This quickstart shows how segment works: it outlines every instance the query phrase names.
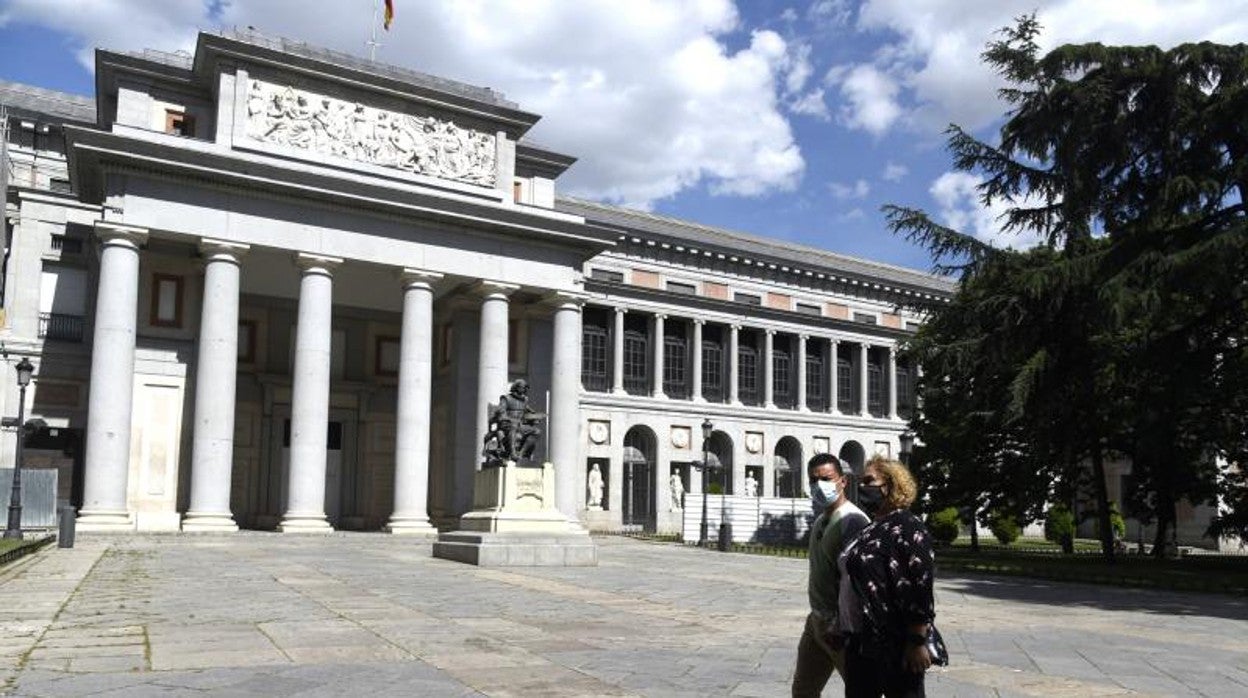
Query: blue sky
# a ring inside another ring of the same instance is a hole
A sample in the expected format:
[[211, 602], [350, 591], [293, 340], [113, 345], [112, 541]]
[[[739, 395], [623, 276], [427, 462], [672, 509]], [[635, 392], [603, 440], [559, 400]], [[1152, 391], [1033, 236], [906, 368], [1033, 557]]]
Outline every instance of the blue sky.
[[[888, 202], [924, 208], [945, 223], [999, 244], [1027, 244], [998, 234], [994, 218], [1001, 205], [985, 210], [975, 199], [975, 176], [951, 171], [941, 132], [952, 121], [990, 139], [1004, 109], [995, 97], [996, 79], [978, 60], [984, 44], [1016, 15], [1036, 10], [1045, 27], [1044, 48], [1070, 42], [1174, 44], [1205, 39], [1229, 43], [1248, 41], [1248, 0], [687, 0], [577, 0], [395, 0], [396, 18], [377, 60], [497, 89], [542, 117], [532, 139], [581, 159], [559, 183], [565, 192], [905, 266], [927, 268], [926, 253], [887, 233], [879, 208]], [[376, 0], [0, 0], [0, 78], [87, 95], [93, 93], [92, 48], [192, 50], [197, 29], [238, 26], [364, 55]]]

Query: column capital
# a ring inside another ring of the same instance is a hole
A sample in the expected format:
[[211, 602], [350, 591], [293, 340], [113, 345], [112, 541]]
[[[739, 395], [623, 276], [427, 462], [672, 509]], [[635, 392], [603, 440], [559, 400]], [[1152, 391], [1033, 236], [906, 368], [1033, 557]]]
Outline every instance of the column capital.
[[744, 326], [740, 323], [731, 323], [729, 326], [733, 332], [739, 332]]
[[482, 299], [489, 298], [507, 298], [520, 289], [520, 285], [490, 280], [482, 279], [470, 284], [468, 291]]
[[691, 323], [698, 326], [702, 326], [706, 324], [706, 320], [701, 318], [693, 318]]
[[251, 246], [247, 244], [208, 238], [202, 238], [199, 245], [199, 252], [205, 261], [223, 261], [238, 264], [243, 256], [249, 252]]
[[104, 245], [115, 245], [136, 249], [147, 241], [149, 234], [148, 229], [134, 226], [130, 226], [114, 222], [100, 220], [94, 223], [94, 230], [96, 235]]
[[665, 320], [669, 317], [667, 313], [657, 312], [653, 314], [655, 318], [661, 320]]
[[624, 315], [628, 313], [629, 309], [625, 307], [621, 306], [615, 306], [613, 309], [617, 315]]
[[327, 276], [331, 276], [334, 270], [343, 263], [343, 258], [302, 252], [296, 252], [293, 258], [297, 267], [306, 274], [321, 274]]
[[397, 275], [401, 284], [405, 288], [420, 288], [432, 290], [432, 286], [444, 278], [444, 274], [413, 268], [405, 267], [397, 271]]
[[896, 345], [888, 345], [887, 349], [889, 353], [890, 359], [895, 358], [898, 352], [898, 349]]
[[810, 339], [811, 335], [807, 333], [800, 333], [798, 336], [800, 340], [804, 342]]
[[589, 294], [572, 291], [553, 291], [542, 298], [544, 304], [557, 308], [573, 306], [579, 311], [587, 303], [590, 298]]
[[778, 332], [774, 329], [770, 328], [766, 328], [764, 331], [766, 335], [770, 337], [774, 337], [777, 333]]

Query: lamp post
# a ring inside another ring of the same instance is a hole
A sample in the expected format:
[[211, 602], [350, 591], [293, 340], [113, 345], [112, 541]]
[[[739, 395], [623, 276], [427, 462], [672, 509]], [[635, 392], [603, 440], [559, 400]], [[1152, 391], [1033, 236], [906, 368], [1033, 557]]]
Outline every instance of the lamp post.
[[708, 540], [708, 526], [707, 511], [708, 503], [707, 472], [710, 468], [709, 455], [709, 443], [714, 427], [713, 423], [707, 417], [701, 425], [703, 438], [703, 459], [701, 464], [696, 466], [701, 474], [702, 504], [701, 518], [699, 532], [699, 546], [704, 547]]
[[912, 455], [915, 439], [915, 435], [909, 430], [907, 430], [899, 436], [899, 459], [902, 464], [908, 466]]
[[4, 426], [17, 426], [17, 439], [7, 526], [2, 538], [11, 539], [22, 539], [21, 520], [22, 505], [21, 500], [21, 473], [24, 455], [24, 440], [26, 433], [24, 425], [24, 409], [26, 389], [29, 384], [35, 368], [26, 356], [16, 366], [19, 389], [19, 407], [18, 416], [15, 421], [4, 419]]

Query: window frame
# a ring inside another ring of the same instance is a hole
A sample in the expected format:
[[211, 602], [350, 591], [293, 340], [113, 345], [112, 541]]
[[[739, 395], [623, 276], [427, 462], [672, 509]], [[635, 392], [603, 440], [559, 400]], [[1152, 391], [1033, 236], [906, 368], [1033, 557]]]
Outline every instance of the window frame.
[[[154, 272], [152, 277], [149, 322], [149, 326], [156, 327], [180, 329], [184, 327], [184, 313], [183, 313], [185, 277], [173, 274]], [[161, 284], [168, 281], [174, 283], [174, 317], [170, 320], [162, 320], [159, 315], [161, 298]]]

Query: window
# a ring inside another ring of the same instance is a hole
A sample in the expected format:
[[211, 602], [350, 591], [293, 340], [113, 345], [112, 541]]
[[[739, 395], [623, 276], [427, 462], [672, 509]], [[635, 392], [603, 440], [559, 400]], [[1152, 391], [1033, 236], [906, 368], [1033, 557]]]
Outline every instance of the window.
[[908, 419], [913, 415], [914, 395], [913, 375], [908, 366], [898, 365], [896, 375], [898, 415]]
[[624, 386], [626, 391], [631, 394], [643, 394], [647, 393], [648, 357], [648, 343], [646, 333], [635, 330], [626, 330], [624, 338]]
[[195, 121], [193, 116], [188, 115], [183, 112], [172, 110], [166, 110], [165, 133], [174, 135], [187, 137], [195, 135]]
[[41, 273], [39, 303], [39, 319], [38, 336], [42, 338], [81, 343], [85, 337], [85, 312], [88, 287], [87, 273], [83, 269], [53, 264], [45, 264]]
[[83, 239], [59, 234], [51, 234], [51, 248], [52, 250], [61, 252], [62, 256], [67, 255], [74, 255], [81, 254], [83, 247]]
[[854, 404], [855, 391], [853, 378], [852, 363], [848, 358], [839, 358], [837, 368], [838, 389], [837, 402], [837, 409], [844, 413], [851, 413], [856, 411]]
[[824, 361], [822, 355], [815, 353], [808, 353], [806, 360], [806, 389], [807, 405], [811, 410], [820, 411], [826, 410], [826, 404], [824, 392], [825, 379], [824, 370]]
[[816, 316], [822, 316], [822, 309], [819, 305], [797, 302], [795, 308], [798, 313]]
[[697, 288], [696, 284], [672, 281], [668, 281], [666, 285], [667, 290], [674, 293], [685, 295], [697, 295]]
[[49, 183], [49, 187], [52, 192], [66, 194], [72, 193], [72, 188], [69, 180], [61, 178], [50, 178]]
[[522, 182], [518, 181], [513, 181], [513, 201], [516, 203], [521, 203], [522, 201], [523, 186]]
[[791, 377], [792, 362], [789, 352], [783, 349], [773, 349], [772, 358], [772, 366], [774, 374], [773, 383], [773, 398], [776, 404], [782, 407], [792, 407], [795, 401], [795, 397]]
[[375, 373], [379, 376], [397, 376], [399, 372], [400, 346], [400, 338], [391, 336], [378, 336], [375, 341]]
[[702, 383], [703, 397], [707, 400], [713, 402], [724, 402], [724, 376], [723, 353], [721, 345], [714, 341], [702, 341]]
[[439, 338], [440, 360], [440, 365], [445, 366], [449, 365], [454, 350], [453, 333], [453, 324], [446, 323], [441, 326], [441, 330]]
[[154, 274], [152, 282], [150, 321], [151, 326], [178, 328], [182, 327], [183, 284], [183, 278], [179, 276], [160, 274]]
[[237, 362], [243, 364], [253, 364], [256, 360], [257, 323], [253, 320], [245, 320], [239, 320], [238, 331]]
[[664, 337], [664, 394], [671, 398], [684, 399], [689, 397], [689, 389], [687, 371], [686, 342], [684, 338], [679, 336], [669, 335]]
[[882, 417], [885, 413], [885, 385], [882, 367], [877, 363], [868, 363], [868, 414]]
[[917, 332], [921, 326], [922, 323], [914, 321], [905, 321], [904, 326], [905, 330], [913, 332]]
[[757, 405], [759, 396], [758, 383], [758, 369], [757, 352], [753, 347], [743, 344], [738, 347], [738, 389], [740, 401], [748, 405]]
[[762, 305], [762, 299], [760, 295], [736, 292], [733, 297], [735, 302], [741, 303], [749, 305], [760, 306]]
[[877, 324], [877, 319], [875, 315], [871, 313], [853, 312], [852, 318], [854, 322], [873, 325]]
[[624, 275], [622, 272], [598, 268], [590, 268], [590, 279], [615, 283], [624, 283]]
[[607, 367], [607, 348], [608, 336], [607, 329], [602, 326], [586, 324], [583, 328], [582, 371], [582, 383], [586, 390], [599, 391], [606, 391], [610, 388]]

